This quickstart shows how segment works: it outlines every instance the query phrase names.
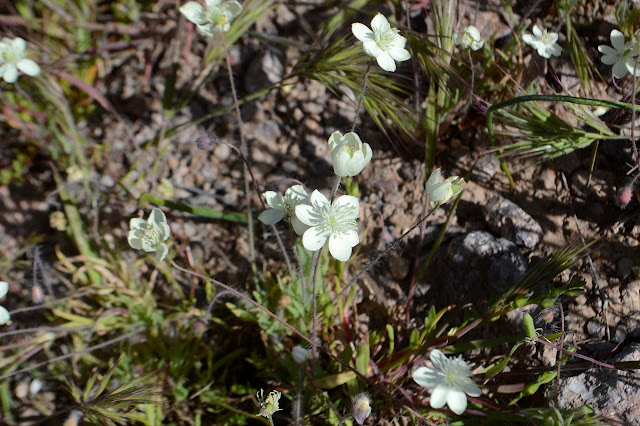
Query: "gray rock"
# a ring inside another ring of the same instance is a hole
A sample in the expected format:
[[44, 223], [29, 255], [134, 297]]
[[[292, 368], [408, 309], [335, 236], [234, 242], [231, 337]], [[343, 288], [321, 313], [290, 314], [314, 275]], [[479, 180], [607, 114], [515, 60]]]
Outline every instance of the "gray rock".
[[[622, 424], [633, 425], [640, 425], [640, 387], [638, 383], [639, 379], [631, 373], [596, 366], [574, 377], [569, 377], [561, 380], [558, 395], [559, 409], [575, 409], [589, 404], [598, 415], [619, 419]], [[640, 359], [640, 343], [632, 343], [611, 359], [608, 363], [631, 361]], [[547, 397], [552, 399], [553, 394], [552, 390], [555, 385], [555, 381], [548, 388]]]
[[249, 65], [244, 78], [245, 86], [250, 93], [278, 82], [284, 77], [284, 66], [279, 56], [283, 56], [280, 52], [276, 53], [270, 50], [266, 50], [254, 58]]
[[527, 263], [517, 247], [511, 242], [502, 238], [497, 238], [485, 231], [476, 231], [455, 238], [439, 250], [435, 258], [427, 280], [435, 291], [429, 293], [430, 303], [441, 306], [460, 303], [470, 299], [479, 304], [486, 303], [490, 297], [503, 293], [518, 281], [524, 274], [527, 269]]
[[488, 183], [494, 176], [498, 169], [500, 164], [497, 156], [493, 153], [489, 153], [484, 155], [478, 159], [472, 172], [472, 180], [483, 183]]
[[520, 246], [526, 247], [530, 249], [534, 248], [542, 238], [543, 232], [539, 224], [527, 213], [516, 204], [499, 195], [496, 195], [489, 200], [485, 206], [485, 210], [487, 215], [487, 221], [494, 231], [498, 232], [501, 236], [511, 241]]

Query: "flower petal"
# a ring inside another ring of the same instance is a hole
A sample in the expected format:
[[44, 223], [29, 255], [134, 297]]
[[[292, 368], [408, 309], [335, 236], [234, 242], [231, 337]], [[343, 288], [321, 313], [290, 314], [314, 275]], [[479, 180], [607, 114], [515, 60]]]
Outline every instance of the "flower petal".
[[267, 203], [267, 205], [273, 209], [280, 209], [284, 207], [284, 202], [283, 198], [273, 191], [267, 191], [263, 193], [263, 197], [264, 197]]
[[167, 245], [165, 243], [161, 243], [161, 244], [157, 246], [157, 250], [155, 258], [155, 262], [162, 262], [165, 258], [167, 255], [169, 250]]
[[480, 388], [470, 379], [462, 381], [459, 384], [461, 388], [462, 392], [463, 391], [468, 395], [476, 397], [481, 395], [482, 392]]
[[17, 67], [13, 64], [4, 64], [0, 69], [0, 73], [5, 81], [5, 82], [10, 83], [15, 83], [18, 77], [18, 71]]
[[366, 26], [360, 23], [352, 23], [352, 32], [355, 37], [362, 42], [373, 40], [374, 35], [372, 31]]
[[447, 403], [449, 407], [455, 414], [459, 415], [463, 414], [466, 409], [467, 405], [467, 397], [465, 393], [459, 390], [449, 388], [447, 394]]
[[303, 234], [302, 241], [304, 247], [308, 250], [312, 251], [316, 251], [323, 247], [325, 243], [328, 236], [326, 232], [321, 232], [318, 227], [311, 227]]
[[223, 6], [228, 13], [229, 15], [230, 20], [234, 19], [236, 17], [242, 12], [243, 8], [241, 4], [238, 2], [233, 0], [231, 1], [226, 1], [223, 5]]
[[345, 262], [348, 261], [351, 256], [353, 246], [348, 245], [350, 244], [345, 243], [346, 239], [341, 237], [344, 235], [337, 236], [331, 236], [329, 239], [329, 250], [331, 255], [338, 260]]
[[190, 1], [185, 4], [179, 8], [180, 13], [184, 15], [186, 19], [193, 23], [200, 25], [206, 24], [208, 22], [203, 7], [198, 3], [194, 1]]
[[396, 66], [395, 62], [388, 52], [384, 51], [377, 55], [376, 58], [377, 62], [380, 67], [384, 70], [388, 72], [395, 72], [396, 70]]
[[32, 60], [28, 59], [22, 59], [16, 63], [17, 68], [21, 71], [27, 75], [32, 76], [37, 76], [40, 72], [40, 68], [37, 63]]
[[448, 399], [448, 395], [451, 389], [445, 386], [440, 385], [435, 387], [435, 388], [432, 392], [430, 399], [430, 405], [434, 408], [438, 409], [444, 406]]
[[[621, 60], [620, 60], [616, 62], [615, 63], [612, 68], [612, 73], [615, 78], [619, 79], [624, 77], [628, 71], [627, 68], [625, 61]], [[606, 65], [610, 65], [612, 64], [608, 64]]]
[[338, 207], [342, 209], [343, 208], [350, 208], [353, 212], [354, 216], [353, 217], [354, 219], [359, 217], [359, 201], [357, 197], [348, 195], [342, 195], [336, 199], [333, 203], [333, 205]]
[[388, 52], [391, 57], [396, 61], [400, 62], [408, 60], [411, 58], [410, 54], [406, 49], [398, 47], [392, 47]]
[[537, 39], [541, 39], [543, 34], [541, 29], [536, 25], [534, 25], [532, 31], [534, 35], [535, 35]]
[[5, 297], [8, 292], [9, 288], [8, 282], [2, 281], [0, 281], [0, 299], [4, 297]]
[[10, 322], [10, 315], [7, 309], [1, 306], [0, 307], [0, 325], [4, 325]]
[[307, 204], [303, 204], [296, 206], [295, 211], [295, 216], [303, 223], [310, 226], [315, 226], [321, 223], [321, 219], [318, 215], [312, 205]]
[[291, 219], [291, 223], [293, 228], [297, 235], [302, 235], [309, 229], [309, 225], [307, 225], [302, 222], [296, 217], [292, 217]]
[[625, 38], [623, 34], [619, 30], [615, 29], [611, 31], [610, 36], [611, 41], [612, 45], [616, 50], [621, 52], [625, 50]]
[[415, 382], [424, 387], [429, 388], [435, 387], [439, 385], [442, 381], [442, 373], [438, 370], [428, 367], [422, 366], [413, 371], [412, 376]]
[[270, 209], [265, 211], [264, 211], [258, 216], [258, 220], [260, 220], [263, 224], [268, 225], [273, 225], [277, 223], [284, 218], [284, 216], [281, 211], [274, 209]]
[[371, 24], [372, 30], [375, 32], [379, 32], [383, 33], [390, 30], [390, 25], [388, 21], [385, 16], [380, 13], [379, 13], [372, 19]]

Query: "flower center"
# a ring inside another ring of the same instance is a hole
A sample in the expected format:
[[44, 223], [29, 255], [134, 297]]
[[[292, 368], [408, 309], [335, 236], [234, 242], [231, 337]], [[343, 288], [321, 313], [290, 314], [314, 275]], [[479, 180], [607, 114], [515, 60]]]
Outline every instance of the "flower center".
[[145, 224], [144, 226], [142, 239], [145, 244], [151, 247], [155, 247], [162, 242], [161, 237], [162, 237], [160, 228], [149, 224]]
[[374, 31], [374, 39], [377, 45], [381, 50], [386, 51], [392, 47], [393, 43], [397, 37], [398, 31], [397, 29], [390, 29], [383, 32]]
[[544, 44], [546, 45], [550, 45], [554, 43], [552, 40], [552, 39], [546, 29], [543, 32], [541, 39]]
[[214, 26], [219, 26], [223, 28], [228, 24], [227, 16], [220, 10], [219, 9], [211, 12], [210, 17], [210, 22], [212, 22]]
[[343, 206], [324, 205], [320, 209], [320, 214], [322, 217], [321, 225], [319, 225], [320, 229], [323, 233], [327, 233], [331, 235], [337, 235], [345, 233], [352, 230], [357, 230], [357, 226], [355, 220], [356, 215], [351, 207]]

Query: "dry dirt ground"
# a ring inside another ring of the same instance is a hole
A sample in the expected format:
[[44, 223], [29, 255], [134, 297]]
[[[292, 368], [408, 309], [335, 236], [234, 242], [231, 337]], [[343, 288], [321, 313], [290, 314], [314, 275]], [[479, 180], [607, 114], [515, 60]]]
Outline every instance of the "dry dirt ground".
[[[544, 164], [514, 159], [509, 161], [517, 186], [511, 190], [493, 155], [488, 153], [489, 143], [482, 120], [475, 111], [469, 111], [469, 120], [459, 119], [442, 130], [435, 160], [446, 175], [465, 175], [475, 163], [477, 168], [463, 195], [440, 252], [447, 254], [453, 242], [474, 232], [488, 232], [492, 239], [476, 265], [484, 269], [487, 257], [508, 252], [507, 267], [521, 268], [581, 239], [600, 238], [590, 253], [592, 267], [586, 259], [563, 275], [564, 281], [575, 275], [586, 281], [586, 294], [562, 301], [572, 345], [581, 346], [595, 342], [611, 342], [607, 350], [639, 340], [640, 282], [631, 267], [640, 265], [640, 222], [637, 198], [623, 211], [614, 204], [616, 191], [627, 181], [625, 163], [631, 163], [629, 143], [609, 142], [601, 144], [593, 174], [589, 182], [590, 150], [583, 150]], [[142, 22], [157, 38], [144, 38], [135, 50], [104, 54], [105, 67], [99, 85], [125, 121], [121, 123], [103, 110], [82, 126], [93, 146], [107, 146], [106, 155], [98, 159], [90, 180], [101, 193], [98, 206], [86, 205], [81, 212], [89, 224], [96, 218], [99, 228], [112, 235], [116, 245], [126, 251], [127, 219], [138, 214], [137, 197], [146, 191], [186, 203], [227, 211], [243, 211], [242, 162], [232, 150], [222, 144], [207, 152], [195, 149], [195, 138], [209, 134], [237, 144], [239, 128], [232, 112], [183, 131], [154, 145], [145, 144], [163, 124], [169, 127], [201, 117], [213, 107], [232, 104], [225, 68], [221, 67], [187, 106], [168, 123], [163, 121], [160, 101], [173, 52], [181, 47], [178, 87], [183, 87], [197, 75], [203, 41], [197, 36], [190, 51], [172, 42], [174, 20], [162, 24], [151, 20]], [[308, 188], [328, 188], [332, 173], [326, 138], [335, 130], [348, 131], [354, 116], [353, 94], [336, 97], [319, 84], [306, 80], [286, 89], [279, 89], [242, 107], [253, 170], [262, 189], [281, 192], [298, 180]], [[362, 211], [360, 223], [365, 236], [357, 254], [365, 262], [407, 231], [424, 212], [424, 170], [421, 147], [395, 148], [366, 117], [358, 125], [359, 135], [373, 147], [374, 159], [356, 180], [360, 186]], [[25, 183], [0, 186], [0, 229], [2, 258], [18, 260], [8, 270], [12, 296], [8, 303], [19, 306], [29, 302], [28, 248], [37, 243], [48, 266], [53, 269], [55, 245], [71, 250], [65, 235], [49, 227], [49, 214], [60, 208], [47, 158], [43, 155], [25, 171]], [[207, 273], [222, 281], [242, 286], [249, 282], [247, 228], [242, 224], [204, 219], [176, 211], [166, 211], [177, 243]], [[401, 245], [371, 270], [361, 287], [362, 313], [360, 327], [369, 327], [369, 313], [387, 306], [404, 306], [416, 253], [426, 254], [448, 211], [449, 206], [438, 210], [428, 221], [422, 246], [418, 246], [420, 228], [409, 234]], [[264, 74], [286, 72], [297, 58], [297, 51], [245, 37], [231, 48], [234, 74], [242, 95], [269, 78]], [[416, 315], [422, 314], [429, 303], [448, 303], [447, 292], [453, 291], [465, 299], [476, 285], [491, 288], [491, 276], [461, 271], [457, 282], [438, 280], [440, 260], [417, 289]], [[288, 37], [308, 37], [296, 23], [303, 18], [313, 24], [313, 6], [297, 6], [295, 14], [282, 6], [259, 22], [256, 30]], [[257, 225], [259, 262], [272, 271], [282, 267], [282, 259], [268, 229]], [[477, 21], [483, 32], [508, 33], [510, 29], [497, 2], [479, 8]], [[611, 4], [606, 10], [582, 12], [600, 17], [588, 38], [594, 63], [598, 63], [595, 45], [608, 43], [608, 33], [612, 24]], [[116, 180], [147, 170], [147, 177], [126, 194], [118, 189]], [[522, 209], [500, 215], [486, 206], [501, 202], [497, 194]], [[597, 82], [605, 95], [619, 100], [620, 94]], [[517, 231], [532, 225], [530, 236], [522, 240]], [[543, 362], [551, 362], [553, 354], [537, 353]], [[529, 19], [544, 17], [545, 11], [536, 9]], [[83, 185], [71, 186], [81, 199]], [[470, 20], [472, 7], [463, 10], [464, 19]], [[255, 213], [260, 213], [257, 197], [253, 194]], [[3, 140], [15, 140], [15, 135], [4, 133]], [[563, 82], [572, 84], [570, 69]], [[399, 74], [410, 73], [410, 67], [399, 69]]]

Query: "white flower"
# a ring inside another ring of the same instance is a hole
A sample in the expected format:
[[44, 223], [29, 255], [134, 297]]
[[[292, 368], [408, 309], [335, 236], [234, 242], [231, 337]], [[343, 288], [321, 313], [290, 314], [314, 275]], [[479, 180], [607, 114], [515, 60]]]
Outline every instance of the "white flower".
[[8, 83], [13, 83], [17, 81], [18, 75], [18, 71], [22, 71], [25, 75], [36, 76], [40, 73], [40, 67], [32, 60], [25, 58], [26, 41], [19, 37], [14, 39], [4, 38], [0, 42], [0, 76]]
[[206, 10], [198, 3], [190, 1], [178, 9], [189, 21], [197, 25], [197, 30], [201, 35], [213, 37], [215, 32], [227, 32], [230, 28], [231, 23], [241, 12], [243, 8], [241, 4], [234, 0], [222, 2], [222, 0], [205, 0]]
[[395, 60], [401, 62], [410, 59], [410, 53], [405, 49], [406, 39], [398, 34], [398, 30], [391, 28], [387, 20], [382, 14], [378, 13], [371, 22], [372, 31], [364, 24], [356, 23], [352, 23], [352, 32], [356, 38], [362, 42], [365, 53], [370, 56], [375, 57], [379, 66], [384, 70], [390, 72], [394, 72], [396, 68]]
[[428, 180], [426, 190], [430, 197], [430, 205], [432, 209], [439, 205], [446, 203], [451, 197], [456, 195], [463, 190], [461, 184], [465, 181], [457, 176], [448, 177], [442, 184], [440, 181], [440, 176], [441, 172], [439, 168], [434, 170]]
[[453, 40], [455, 44], [460, 46], [464, 49], [471, 49], [475, 51], [479, 50], [484, 44], [479, 30], [474, 26], [469, 26], [462, 30], [463, 33], [455, 32], [453, 36]]
[[308, 350], [304, 348], [300, 345], [297, 345], [293, 347], [292, 352], [293, 357], [295, 361], [295, 362], [299, 364], [304, 362], [309, 356], [309, 350]]
[[289, 217], [295, 232], [299, 235], [301, 235], [309, 228], [296, 217], [295, 208], [306, 201], [309, 196], [302, 185], [294, 185], [286, 190], [284, 198], [273, 191], [267, 191], [262, 194], [271, 208], [263, 212], [257, 217], [261, 222], [267, 225], [273, 225], [285, 217]]
[[130, 230], [128, 234], [128, 242], [132, 248], [149, 252], [157, 251], [155, 261], [160, 262], [165, 258], [168, 253], [168, 246], [164, 242], [170, 237], [170, 229], [164, 214], [158, 207], [153, 209], [147, 221], [140, 218], [133, 218], [130, 222]]
[[540, 56], [547, 59], [553, 56], [560, 56], [562, 52], [562, 48], [556, 43], [558, 39], [558, 34], [554, 32], [547, 32], [547, 29], [542, 30], [534, 24], [533, 29], [533, 35], [527, 33], [523, 35], [524, 42], [535, 48]]
[[307, 250], [316, 251], [323, 247], [328, 237], [329, 240], [329, 251], [334, 258], [346, 262], [351, 256], [352, 248], [359, 243], [356, 220], [359, 216], [359, 202], [356, 197], [347, 195], [340, 196], [330, 204], [327, 198], [316, 189], [310, 196], [309, 204], [296, 206], [296, 214], [299, 219], [311, 227], [303, 234], [302, 241], [303, 245]]
[[599, 45], [598, 50], [602, 53], [601, 62], [606, 65], [612, 65], [612, 72], [614, 77], [619, 79], [625, 76], [627, 72], [634, 74], [635, 67], [635, 77], [640, 76], [640, 65], [637, 65], [637, 52], [639, 48], [636, 36], [630, 42], [626, 43], [624, 36], [620, 31], [613, 29], [610, 34], [611, 42], [613, 48], [605, 45]]
[[359, 174], [370, 161], [372, 157], [372, 152], [370, 147], [367, 143], [363, 143], [357, 134], [353, 132], [349, 132], [343, 136], [338, 130], [331, 135], [328, 141], [332, 159], [335, 174], [340, 177], [353, 176]]
[[412, 374], [413, 379], [421, 386], [429, 388], [434, 388], [431, 394], [430, 403], [432, 407], [437, 409], [443, 407], [446, 403], [453, 412], [459, 415], [463, 413], [467, 406], [467, 394], [476, 397], [480, 395], [481, 391], [470, 378], [470, 368], [460, 355], [455, 358], [449, 359], [439, 350], [435, 349], [431, 351], [430, 357], [431, 361], [436, 368], [424, 367], [417, 368]]
[[[0, 306], [0, 325], [4, 325], [9, 323], [10, 319], [10, 315], [7, 309], [2, 306]], [[8, 283], [4, 281], [0, 281], [0, 299], [3, 298], [8, 293], [9, 287]]]

